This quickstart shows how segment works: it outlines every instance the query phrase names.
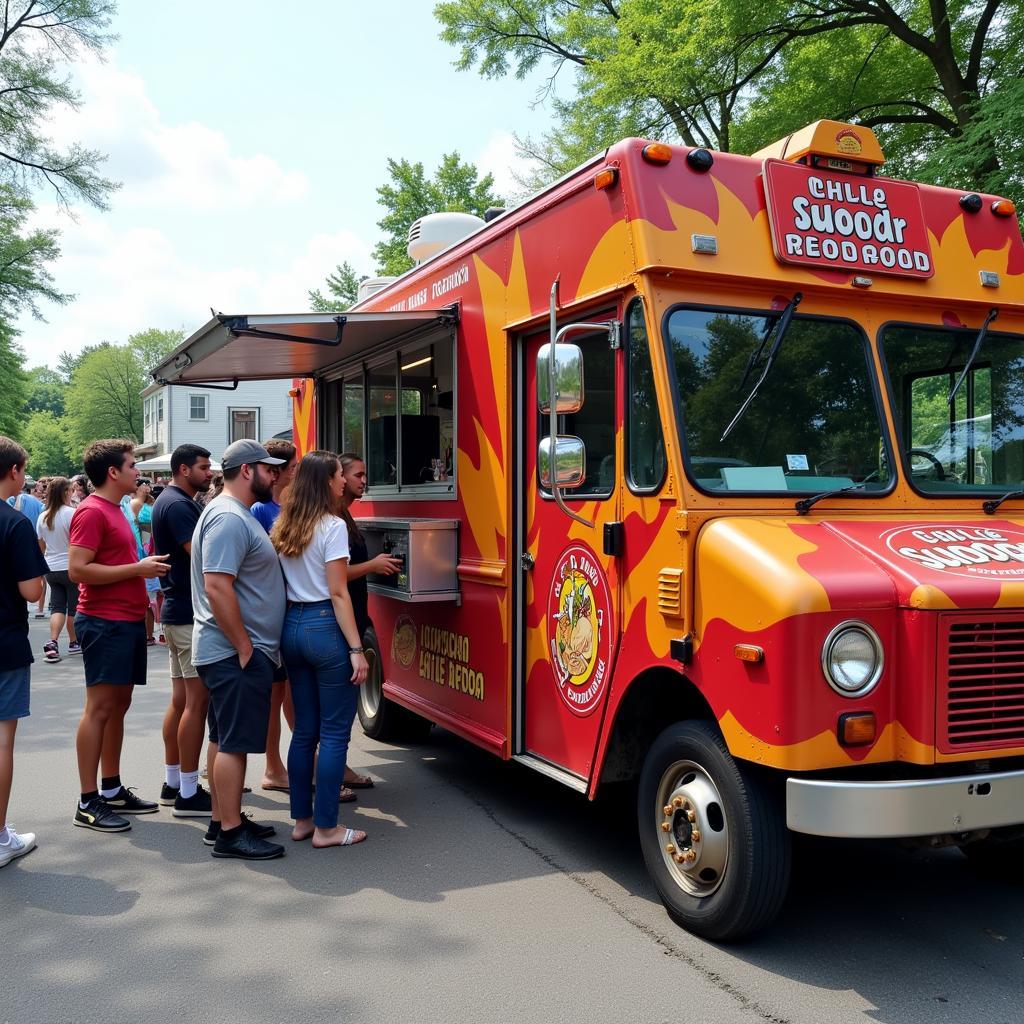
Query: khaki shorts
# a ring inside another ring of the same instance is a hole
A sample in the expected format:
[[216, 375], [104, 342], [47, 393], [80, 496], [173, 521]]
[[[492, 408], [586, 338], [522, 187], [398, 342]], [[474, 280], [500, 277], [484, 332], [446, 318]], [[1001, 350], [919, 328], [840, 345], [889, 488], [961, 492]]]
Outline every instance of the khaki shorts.
[[193, 624], [164, 624], [163, 629], [169, 653], [170, 667], [170, 674], [172, 679], [188, 679], [197, 678], [198, 674], [192, 662], [192, 646]]

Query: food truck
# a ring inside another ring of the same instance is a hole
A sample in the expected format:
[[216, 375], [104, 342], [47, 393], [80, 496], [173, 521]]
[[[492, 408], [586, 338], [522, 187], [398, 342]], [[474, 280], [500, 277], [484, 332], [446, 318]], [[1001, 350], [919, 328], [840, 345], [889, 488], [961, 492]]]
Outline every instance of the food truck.
[[822, 120], [749, 157], [628, 138], [517, 206], [486, 221], [437, 214], [413, 225], [410, 250], [419, 264], [341, 314], [217, 314], [156, 368], [156, 380], [188, 388], [235, 386], [240, 379], [294, 378], [295, 435], [302, 448], [363, 453], [370, 489], [356, 513], [371, 546], [404, 559], [398, 577], [370, 579], [374, 672], [360, 693], [359, 718], [370, 736], [415, 738], [435, 723], [502, 758], [515, 760], [591, 798], [607, 783], [635, 783], [641, 852], [670, 916], [692, 932], [725, 942], [755, 932], [779, 913], [789, 884], [792, 833], [956, 845], [979, 869], [1021, 871], [1024, 813], [1024, 250], [1013, 203], [1000, 197], [886, 178], [880, 144], [867, 128]]

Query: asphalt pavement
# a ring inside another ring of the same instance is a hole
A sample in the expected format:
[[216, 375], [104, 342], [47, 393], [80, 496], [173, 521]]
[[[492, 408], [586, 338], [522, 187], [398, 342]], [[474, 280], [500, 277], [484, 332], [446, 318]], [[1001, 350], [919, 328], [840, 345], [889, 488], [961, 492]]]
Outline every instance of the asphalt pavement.
[[[594, 804], [521, 766], [501, 763], [438, 728], [423, 745], [405, 748], [367, 740], [356, 725], [349, 763], [378, 780], [354, 805], [342, 805], [341, 821], [368, 831], [367, 843], [322, 851], [290, 842], [287, 795], [258, 791], [263, 758], [250, 758], [248, 813], [276, 826], [288, 849], [283, 860], [253, 864], [213, 859], [201, 840], [206, 820], [174, 820], [169, 810], [136, 819], [130, 833], [105, 837], [70, 825], [78, 789], [73, 742], [85, 687], [80, 657], [49, 666], [38, 660], [33, 672], [33, 715], [19, 727], [11, 818], [20, 830], [38, 833], [39, 849], [0, 870], [0, 1022], [39, 1024], [381, 1022], [751, 1022], [900, 1022], [1018, 1024], [1024, 1016], [1024, 885], [978, 880], [957, 851], [913, 852], [888, 843], [799, 843], [793, 895], [775, 928], [740, 946], [719, 947], [682, 932], [666, 916], [643, 869], [629, 788], [619, 787]], [[138, 689], [127, 720], [122, 779], [153, 800], [162, 780], [161, 721], [168, 695], [166, 650], [152, 648], [148, 685]], [[46, 624], [32, 623], [33, 648], [41, 649]]]

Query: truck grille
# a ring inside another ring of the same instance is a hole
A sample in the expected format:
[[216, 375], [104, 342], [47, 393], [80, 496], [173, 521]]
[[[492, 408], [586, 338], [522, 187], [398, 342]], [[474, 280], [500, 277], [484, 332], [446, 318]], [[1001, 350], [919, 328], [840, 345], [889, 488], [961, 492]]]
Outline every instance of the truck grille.
[[968, 619], [962, 616], [944, 616], [940, 633], [940, 656], [938, 665], [939, 707], [945, 709], [945, 723], [940, 723], [939, 735], [941, 748], [947, 751], [993, 748], [1024, 745], [1024, 618]]

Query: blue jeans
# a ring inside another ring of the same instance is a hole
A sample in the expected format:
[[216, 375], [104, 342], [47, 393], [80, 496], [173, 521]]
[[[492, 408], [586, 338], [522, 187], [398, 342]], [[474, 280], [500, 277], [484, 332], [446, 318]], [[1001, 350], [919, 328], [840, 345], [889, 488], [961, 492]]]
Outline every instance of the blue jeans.
[[[338, 797], [344, 774], [351, 731], [356, 710], [357, 687], [353, 685], [349, 646], [337, 624], [331, 600], [306, 604], [290, 603], [286, 613], [282, 642], [282, 654], [288, 669], [295, 714], [295, 727], [287, 757], [291, 816], [295, 819], [313, 817], [316, 828], [329, 829], [337, 827], [339, 804]], [[317, 763], [315, 802], [312, 787], [314, 755], [318, 742], [320, 747]]]

